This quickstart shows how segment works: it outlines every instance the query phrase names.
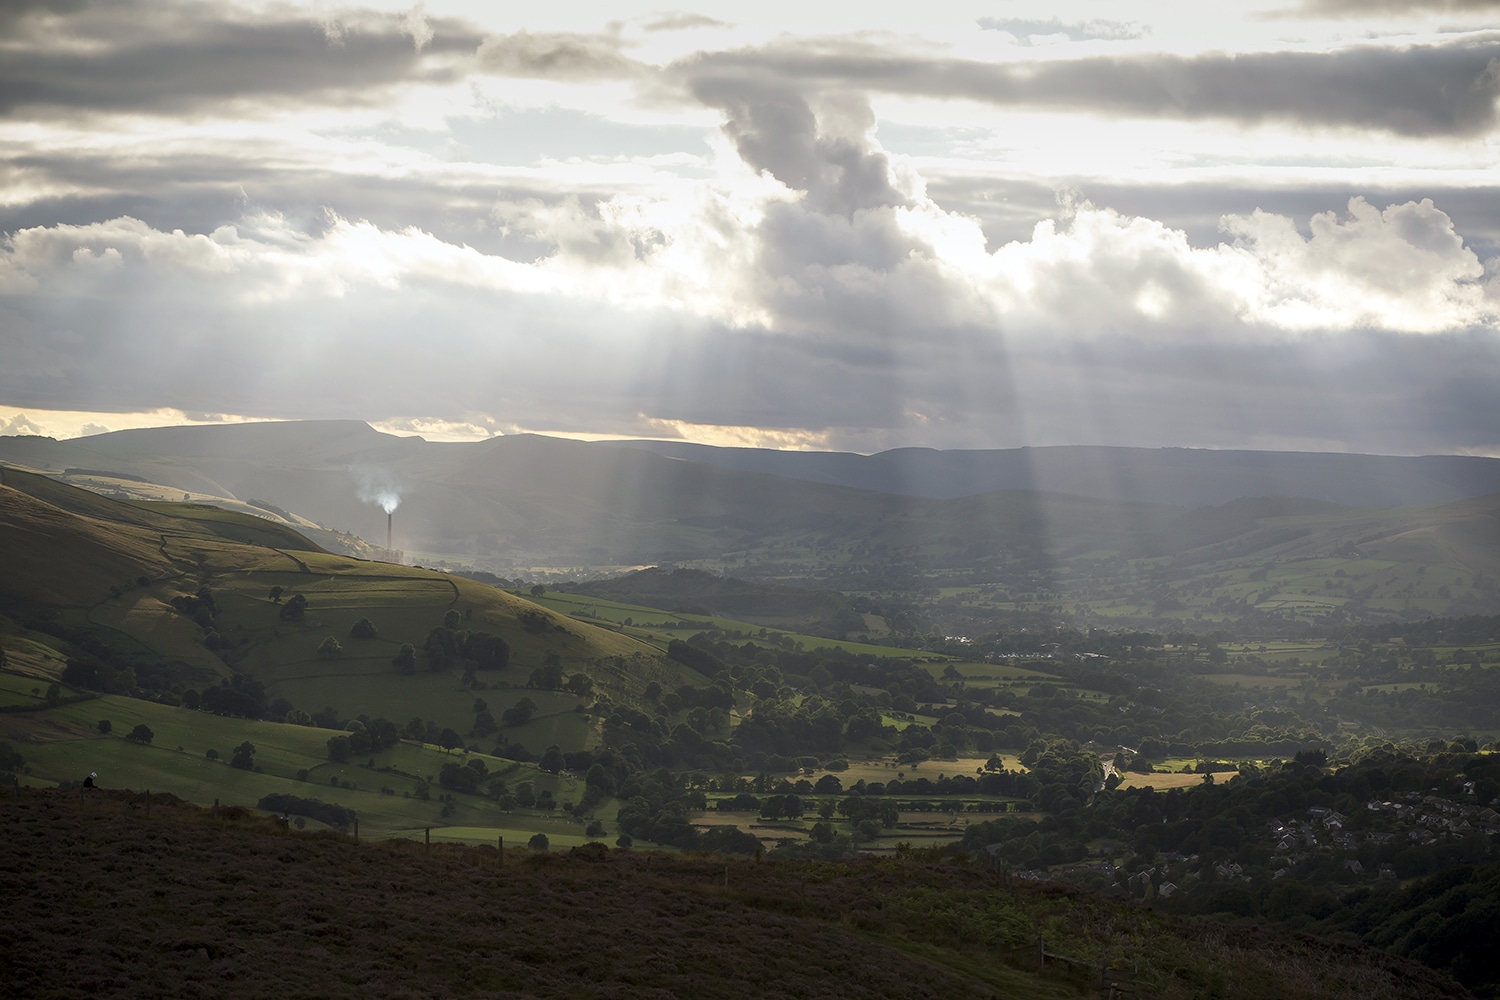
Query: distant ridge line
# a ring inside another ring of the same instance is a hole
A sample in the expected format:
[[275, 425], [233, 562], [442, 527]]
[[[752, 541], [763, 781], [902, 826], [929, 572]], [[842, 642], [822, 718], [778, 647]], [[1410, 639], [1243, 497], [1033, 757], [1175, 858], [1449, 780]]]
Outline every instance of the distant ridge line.
[[1093, 498], [1200, 506], [1218, 505], [1244, 497], [1300, 497], [1352, 506], [1385, 507], [1443, 503], [1500, 493], [1500, 459], [1474, 456], [1390, 456], [1340, 453], [1070, 445], [979, 450], [895, 449], [867, 456], [842, 452], [792, 452], [665, 441], [635, 440], [598, 443], [608, 447], [636, 449], [751, 472], [915, 497], [950, 499], [1007, 489], [1061, 493]]

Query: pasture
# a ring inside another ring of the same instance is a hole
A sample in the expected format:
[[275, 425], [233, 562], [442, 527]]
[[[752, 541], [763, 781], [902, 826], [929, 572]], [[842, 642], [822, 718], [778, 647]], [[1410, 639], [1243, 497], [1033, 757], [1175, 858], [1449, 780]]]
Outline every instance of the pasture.
[[[492, 776], [503, 777], [512, 789], [527, 780], [538, 793], [551, 790], [555, 803], [575, 802], [582, 794], [582, 782], [569, 774], [551, 775], [530, 764], [407, 742], [360, 760], [339, 764], [328, 759], [329, 730], [253, 720], [233, 719], [116, 696], [102, 696], [36, 713], [8, 715], [6, 723], [26, 761], [22, 784], [45, 786], [75, 782], [94, 770], [102, 787], [169, 792], [193, 803], [254, 806], [266, 794], [281, 793], [343, 805], [358, 812], [362, 837], [421, 836], [424, 829], [457, 826], [495, 832], [451, 837], [492, 843], [501, 833], [520, 843], [537, 831], [565, 838], [558, 843], [584, 843], [582, 822], [561, 811], [514, 809], [506, 813], [493, 798], [449, 792], [437, 783], [443, 764], [480, 758]], [[228, 763], [236, 747], [247, 741], [255, 746], [254, 770], [234, 768]], [[153, 742], [143, 746], [123, 738], [139, 723], [153, 730]], [[612, 820], [615, 807], [611, 802], [595, 812], [600, 819]], [[101, 733], [96, 725], [101, 718], [111, 721], [110, 734]], [[15, 684], [4, 684], [0, 691], [13, 691]]]

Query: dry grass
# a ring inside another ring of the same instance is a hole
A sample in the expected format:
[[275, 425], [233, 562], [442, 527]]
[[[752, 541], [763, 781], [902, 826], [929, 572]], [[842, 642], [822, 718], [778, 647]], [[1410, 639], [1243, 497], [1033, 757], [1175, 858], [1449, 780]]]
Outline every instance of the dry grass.
[[[1122, 787], [1129, 788], [1145, 787], [1160, 790], [1193, 786], [1201, 784], [1204, 778], [1203, 774], [1189, 773], [1162, 773], [1144, 774], [1136, 772], [1120, 772], [1122, 776]], [[1239, 776], [1237, 771], [1214, 772], [1213, 776], [1216, 783], [1223, 783]]]

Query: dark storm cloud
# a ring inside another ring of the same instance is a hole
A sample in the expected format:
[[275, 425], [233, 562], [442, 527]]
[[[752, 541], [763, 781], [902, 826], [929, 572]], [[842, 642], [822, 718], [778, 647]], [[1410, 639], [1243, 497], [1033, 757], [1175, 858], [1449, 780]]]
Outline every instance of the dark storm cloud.
[[1341, 126], [1382, 130], [1409, 136], [1466, 136], [1482, 134], [1496, 127], [1500, 80], [1500, 38], [1488, 37], [1444, 44], [1401, 47], [1359, 46], [1326, 53], [1278, 52], [1181, 56], [1160, 54], [1054, 60], [1040, 63], [985, 62], [900, 55], [858, 43], [789, 45], [697, 55], [673, 67], [697, 93], [723, 93], [767, 78], [811, 88], [846, 89], [978, 101], [1002, 106], [1184, 120], [1221, 119], [1251, 124], [1282, 120], [1310, 126]]
[[224, 6], [129, 0], [119, 3], [76, 3], [61, 9], [49, 4], [14, 13], [0, 23], [7, 49], [0, 61], [0, 114], [31, 108], [121, 111], [167, 114], [201, 111], [230, 100], [357, 103], [373, 101], [385, 87], [400, 83], [453, 81], [463, 74], [453, 66], [435, 65], [431, 56], [472, 55], [483, 36], [461, 22], [442, 20], [428, 23], [434, 35], [419, 48], [409, 26], [399, 17], [365, 13], [337, 22], [294, 17], [283, 11], [268, 18], [237, 20]]

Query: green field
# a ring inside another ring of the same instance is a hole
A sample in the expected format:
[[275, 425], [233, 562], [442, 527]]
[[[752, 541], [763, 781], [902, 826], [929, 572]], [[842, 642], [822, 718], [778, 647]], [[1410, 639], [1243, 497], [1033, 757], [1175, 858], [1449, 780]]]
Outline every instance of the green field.
[[[168, 792], [191, 802], [253, 805], [266, 795], [279, 792], [346, 806], [358, 814], [362, 837], [422, 836], [424, 829], [454, 827], [476, 832], [440, 834], [449, 838], [492, 842], [499, 835], [521, 842], [540, 831], [564, 844], [584, 842], [583, 822], [561, 812], [517, 809], [505, 813], [492, 798], [446, 792], [436, 781], [443, 764], [481, 758], [492, 775], [503, 776], [511, 787], [528, 780], [538, 792], [549, 789], [558, 803], [578, 799], [582, 784], [566, 774], [550, 775], [529, 764], [406, 742], [369, 758], [338, 765], [327, 758], [327, 742], [335, 734], [325, 729], [222, 717], [115, 696], [101, 697], [40, 712], [6, 717], [11, 731], [29, 738], [23, 745], [27, 771], [22, 783], [48, 785], [78, 781], [92, 770], [102, 787]], [[254, 770], [237, 769], [227, 763], [236, 747], [245, 740], [255, 745]], [[138, 745], [124, 738], [139, 723], [148, 726], [155, 735], [150, 745]], [[595, 816], [608, 822], [614, 816], [613, 802], [596, 809]], [[445, 817], [440, 796], [453, 794], [451, 812]], [[422, 781], [430, 787], [430, 801], [415, 796]], [[111, 733], [103, 735], [96, 725], [102, 718], [111, 722]], [[13, 692], [14, 683], [0, 684], [0, 691]], [[218, 751], [218, 761], [206, 757], [209, 749]]]

